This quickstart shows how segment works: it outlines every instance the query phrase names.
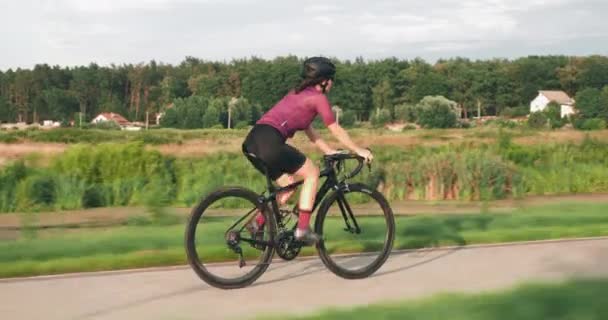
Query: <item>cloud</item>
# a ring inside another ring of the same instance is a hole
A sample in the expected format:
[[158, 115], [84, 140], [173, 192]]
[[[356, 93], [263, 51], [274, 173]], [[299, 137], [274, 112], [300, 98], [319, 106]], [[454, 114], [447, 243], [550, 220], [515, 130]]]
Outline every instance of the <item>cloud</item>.
[[458, 0], [419, 1], [409, 0], [375, 0], [371, 6], [368, 0], [335, 0], [331, 2], [316, 0], [291, 1], [269, 0], [116, 0], [94, 1], [70, 0], [21, 0], [20, 2], [1, 2], [0, 37], [11, 40], [0, 42], [0, 69], [31, 66], [41, 62], [64, 65], [82, 65], [94, 61], [101, 64], [145, 62], [154, 59], [170, 63], [179, 63], [187, 55], [216, 60], [258, 56], [268, 58], [286, 54], [306, 55], [319, 54], [349, 59], [361, 56], [372, 59], [394, 56], [404, 58], [422, 57], [429, 60], [457, 56], [467, 56], [472, 58], [501, 57], [514, 57], [542, 52], [585, 54], [608, 54], [608, 21], [602, 13], [608, 12], [608, 3], [602, 0]]
[[331, 18], [327, 16], [317, 16], [313, 18], [313, 20], [325, 25], [329, 25], [333, 24], [334, 20]]

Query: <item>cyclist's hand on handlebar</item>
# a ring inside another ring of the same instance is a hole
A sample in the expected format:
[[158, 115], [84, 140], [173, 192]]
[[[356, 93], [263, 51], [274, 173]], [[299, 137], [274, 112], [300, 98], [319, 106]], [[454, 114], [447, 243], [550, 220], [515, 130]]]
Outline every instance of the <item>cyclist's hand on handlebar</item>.
[[366, 163], [371, 163], [373, 160], [373, 156], [370, 150], [368, 149], [359, 149], [357, 152], [357, 153], [360, 157], [364, 158]]
[[340, 150], [332, 149], [330, 149], [326, 151], [325, 154], [326, 155], [331, 155], [335, 154], [340, 153]]

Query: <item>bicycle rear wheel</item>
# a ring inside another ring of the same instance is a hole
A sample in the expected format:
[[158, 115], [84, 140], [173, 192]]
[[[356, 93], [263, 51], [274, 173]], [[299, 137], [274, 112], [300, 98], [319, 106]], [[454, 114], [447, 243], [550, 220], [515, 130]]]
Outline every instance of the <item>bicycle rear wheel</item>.
[[324, 200], [319, 209], [315, 223], [315, 231], [324, 239], [316, 245], [321, 259], [328, 269], [340, 277], [351, 279], [365, 278], [377, 271], [389, 257], [394, 241], [395, 225], [393, 213], [388, 203], [381, 193], [362, 184], [349, 184], [347, 188], [341, 189], [332, 193]]
[[[237, 187], [229, 187], [220, 189], [208, 195], [193, 209], [186, 227], [185, 242], [188, 261], [191, 267], [202, 280], [214, 287], [225, 289], [241, 288], [251, 284], [265, 272], [272, 258], [274, 251], [274, 244], [275, 220], [267, 206], [258, 203], [258, 195], [248, 189]], [[256, 212], [263, 212], [265, 220], [261, 233], [252, 234], [244, 226], [251, 218], [255, 219]]]

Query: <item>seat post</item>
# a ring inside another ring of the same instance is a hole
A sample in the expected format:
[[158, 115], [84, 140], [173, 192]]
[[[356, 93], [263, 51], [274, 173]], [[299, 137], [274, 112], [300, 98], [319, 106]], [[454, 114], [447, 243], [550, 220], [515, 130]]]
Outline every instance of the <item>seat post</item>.
[[266, 166], [264, 166], [265, 172], [265, 174], [269, 191], [271, 193], [275, 191], [275, 188], [269, 175], [268, 170]]

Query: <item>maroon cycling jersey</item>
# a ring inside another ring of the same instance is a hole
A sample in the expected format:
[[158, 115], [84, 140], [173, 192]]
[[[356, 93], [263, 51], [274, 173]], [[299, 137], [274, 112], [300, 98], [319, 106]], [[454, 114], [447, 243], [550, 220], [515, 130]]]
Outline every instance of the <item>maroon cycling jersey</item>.
[[299, 130], [303, 130], [308, 128], [318, 113], [327, 127], [336, 121], [329, 102], [326, 96], [311, 86], [297, 94], [293, 91], [288, 94], [259, 119], [256, 123], [270, 125], [279, 130], [284, 138], [291, 138]]

